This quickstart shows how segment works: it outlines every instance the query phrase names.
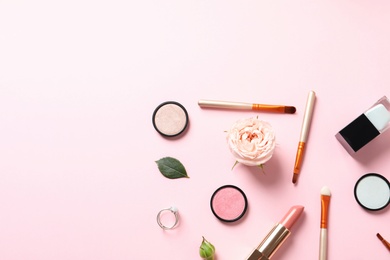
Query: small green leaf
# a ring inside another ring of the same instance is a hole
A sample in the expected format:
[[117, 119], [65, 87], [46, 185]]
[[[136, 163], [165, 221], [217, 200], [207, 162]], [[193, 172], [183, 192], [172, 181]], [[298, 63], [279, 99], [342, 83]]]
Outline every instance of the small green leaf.
[[163, 175], [167, 178], [171, 179], [184, 178], [189, 178], [185, 169], [185, 168], [182, 163], [178, 160], [174, 158], [170, 157], [164, 157], [157, 161], [156, 162], [158, 166], [158, 168], [162, 175]]

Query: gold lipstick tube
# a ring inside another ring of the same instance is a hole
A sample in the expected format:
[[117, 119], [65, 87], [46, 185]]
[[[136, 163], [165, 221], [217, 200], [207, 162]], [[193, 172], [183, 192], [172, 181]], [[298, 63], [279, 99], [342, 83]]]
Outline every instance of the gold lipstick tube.
[[248, 260], [269, 260], [283, 243], [291, 233], [288, 229], [281, 224], [277, 223], [273, 228], [263, 240], [259, 245], [247, 259]]

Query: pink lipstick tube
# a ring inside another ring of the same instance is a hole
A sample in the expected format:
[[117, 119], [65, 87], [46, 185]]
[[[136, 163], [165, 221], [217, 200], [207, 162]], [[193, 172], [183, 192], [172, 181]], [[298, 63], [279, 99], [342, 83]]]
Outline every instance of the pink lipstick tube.
[[305, 207], [297, 205], [290, 208], [290, 209], [280, 222], [275, 225], [259, 245], [252, 253], [246, 260], [269, 260], [277, 251], [291, 233], [291, 228], [296, 222], [299, 218]]

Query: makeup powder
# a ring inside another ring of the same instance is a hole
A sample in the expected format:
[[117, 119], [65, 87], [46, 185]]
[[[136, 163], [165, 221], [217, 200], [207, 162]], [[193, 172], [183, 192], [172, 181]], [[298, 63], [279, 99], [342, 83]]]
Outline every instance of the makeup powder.
[[227, 222], [233, 222], [241, 219], [244, 215], [247, 209], [247, 200], [246, 196], [242, 190], [235, 186], [231, 185], [226, 185], [217, 189], [212, 195], [210, 203], [211, 209], [213, 213], [219, 220]]
[[355, 186], [354, 191], [355, 198], [360, 206], [366, 209], [374, 211], [380, 210], [386, 207], [390, 202], [390, 184], [386, 178], [379, 174], [374, 173], [370, 173], [361, 177], [357, 182]]
[[184, 132], [188, 124], [188, 115], [186, 110], [180, 103], [172, 101], [161, 103], [154, 111], [152, 119], [153, 125], [157, 132], [164, 136], [168, 137], [172, 137], [177, 136]]

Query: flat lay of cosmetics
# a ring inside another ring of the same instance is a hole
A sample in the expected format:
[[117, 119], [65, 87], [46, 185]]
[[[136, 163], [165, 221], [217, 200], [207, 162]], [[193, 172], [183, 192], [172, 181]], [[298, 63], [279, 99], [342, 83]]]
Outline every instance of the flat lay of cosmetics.
[[[271, 124], [258, 118], [245, 118], [234, 123], [231, 129], [227, 131], [227, 143], [233, 157], [236, 161], [233, 167], [237, 164], [242, 164], [248, 167], [262, 167], [268, 160], [272, 160], [275, 146], [275, 132]], [[352, 157], [361, 150], [375, 138], [379, 138], [390, 126], [390, 101], [385, 95], [367, 109], [335, 134], [336, 139]], [[214, 217], [222, 223], [238, 225], [246, 219], [251, 203], [258, 203], [257, 199], [246, 195], [245, 188], [228, 183], [215, 188], [208, 202], [210, 209], [210, 213], [203, 213]], [[253, 260], [267, 260], [272, 258], [292, 234], [300, 231], [293, 228], [297, 222], [304, 221], [301, 217], [305, 212], [305, 206], [297, 202], [296, 206], [292, 205], [281, 220], [274, 225], [257, 246], [251, 245], [253, 252], [242, 252], [242, 259]], [[385, 209], [390, 203], [390, 183], [381, 173], [371, 172], [362, 175], [354, 182], [354, 189], [349, 195], [354, 197], [357, 204], [367, 212], [376, 212]], [[167, 101], [159, 104], [152, 114], [152, 124], [156, 131], [165, 138], [180, 138], [188, 127], [189, 117], [187, 110], [181, 103], [174, 101]], [[253, 110], [271, 114], [276, 116], [294, 114], [296, 110], [295, 106], [263, 104], [246, 102], [200, 99], [198, 103], [199, 107], [206, 110], [211, 109], [225, 113], [235, 110]], [[315, 91], [309, 91], [307, 98], [301, 128], [295, 160], [295, 164], [291, 166], [293, 170], [292, 181], [294, 186], [299, 189], [296, 184], [299, 178], [306, 178], [301, 173], [304, 169], [304, 155], [313, 117], [315, 117], [315, 105], [316, 95]], [[331, 196], [331, 188], [324, 186], [317, 195], [320, 199], [320, 223], [318, 244], [319, 259], [324, 260], [328, 258], [328, 233], [328, 224], [337, 220], [330, 220], [329, 216]], [[179, 211], [176, 206], [170, 206], [157, 210], [157, 224], [166, 232], [172, 229], [180, 228]], [[219, 249], [203, 238], [200, 255], [204, 259], [214, 259], [214, 255], [218, 253]], [[377, 236], [386, 247], [390, 248], [389, 243], [378, 232]], [[172, 164], [167, 168], [180, 172], [176, 165]], [[288, 250], [283, 253], [288, 254]], [[205, 257], [208, 253], [210, 257]]]

